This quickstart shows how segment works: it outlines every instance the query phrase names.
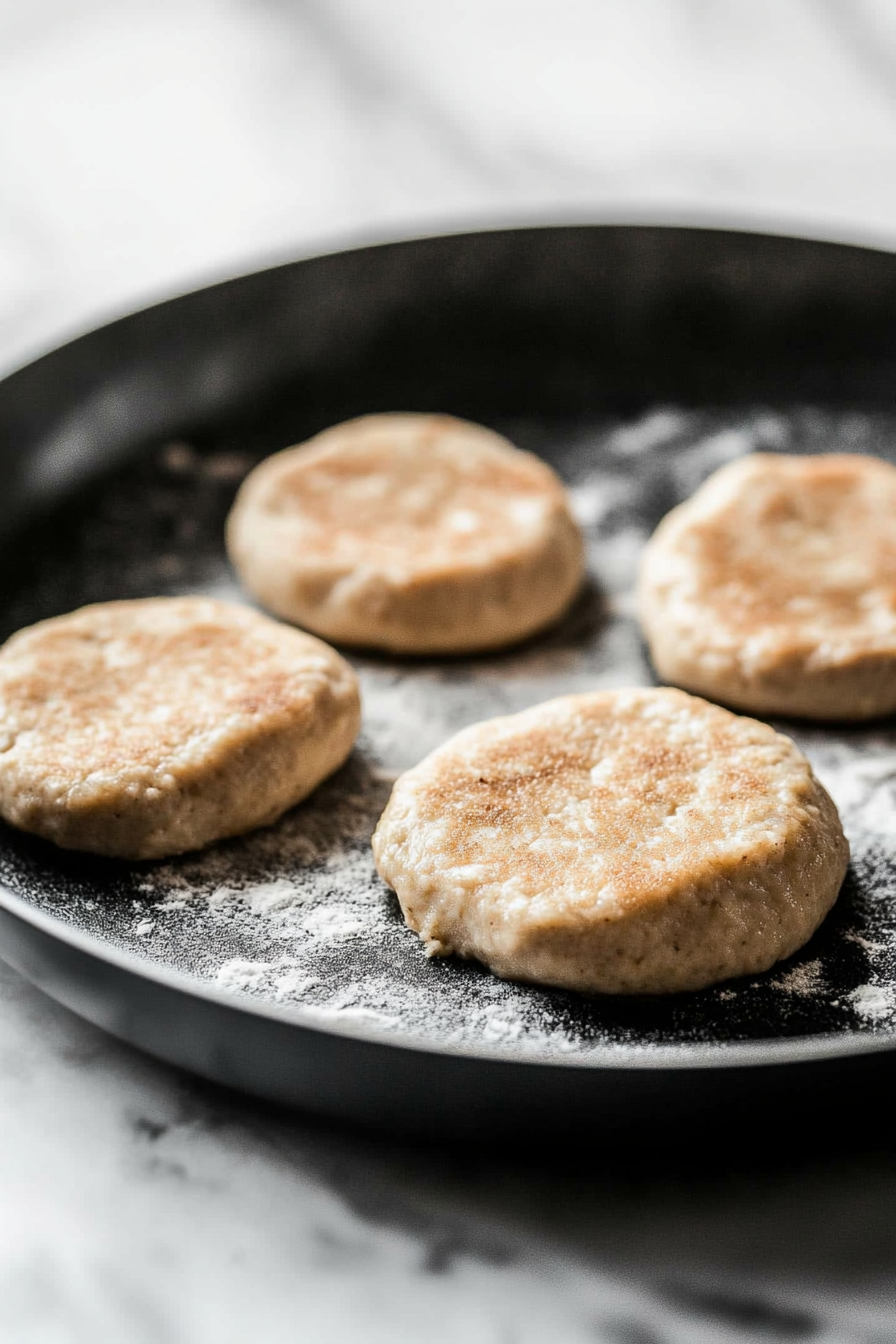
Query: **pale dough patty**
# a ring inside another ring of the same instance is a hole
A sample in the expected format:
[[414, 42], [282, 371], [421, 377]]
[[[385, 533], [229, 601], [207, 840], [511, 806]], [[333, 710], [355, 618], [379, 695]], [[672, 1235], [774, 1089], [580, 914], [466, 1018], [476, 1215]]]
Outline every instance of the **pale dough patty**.
[[717, 471], [690, 500], [673, 510], [661, 523], [644, 552], [640, 584], [640, 615], [654, 663], [661, 678], [734, 706], [765, 714], [791, 714], [826, 720], [864, 719], [896, 710], [896, 468], [871, 457], [838, 455], [803, 457], [756, 454]]
[[227, 524], [228, 551], [243, 583], [271, 612], [335, 641], [401, 653], [459, 653], [495, 648], [524, 638], [559, 617], [574, 595], [583, 576], [583, 544], [560, 481], [547, 465], [490, 430], [445, 415], [377, 414], [341, 424], [262, 462], [245, 480]]
[[128, 858], [156, 858], [184, 852], [274, 821], [344, 761], [359, 727], [359, 698], [355, 676], [343, 659], [325, 644], [240, 606], [197, 597], [115, 602], [91, 606], [19, 631], [0, 650], [0, 816], [63, 847]]
[[834, 805], [794, 743], [769, 728], [676, 690], [616, 691], [569, 696], [465, 729], [399, 779], [372, 840], [378, 871], [397, 894], [408, 925], [420, 934], [430, 953], [477, 957], [501, 977], [594, 993], [661, 993], [702, 987], [733, 976], [763, 971], [801, 946], [818, 926], [838, 895], [849, 851]]

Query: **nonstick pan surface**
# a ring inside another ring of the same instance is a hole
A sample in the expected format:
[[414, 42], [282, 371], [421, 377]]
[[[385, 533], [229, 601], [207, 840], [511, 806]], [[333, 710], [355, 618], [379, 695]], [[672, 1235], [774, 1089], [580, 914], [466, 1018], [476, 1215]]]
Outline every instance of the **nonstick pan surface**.
[[869, 250], [795, 239], [701, 229], [592, 226], [457, 235], [345, 252], [268, 270], [163, 303], [76, 340], [0, 384], [0, 469], [4, 485], [2, 638], [21, 626], [96, 600], [199, 592], [245, 600], [224, 556], [222, 525], [240, 479], [263, 456], [349, 416], [377, 410], [441, 411], [482, 421], [549, 460], [566, 480], [588, 541], [590, 583], [562, 624], [517, 649], [476, 659], [402, 660], [352, 654], [366, 706], [362, 736], [346, 767], [273, 828], [165, 863], [126, 864], [66, 853], [7, 828], [0, 830], [0, 954], [52, 994], [95, 1022], [162, 1057], [235, 1087], [335, 1114], [418, 1129], [614, 1124], [659, 1105], [666, 1117], [829, 1090], [832, 1096], [890, 1062], [877, 1056], [896, 1042], [896, 730], [891, 722], [844, 729], [776, 722], [803, 747], [840, 808], [854, 856], [841, 899], [820, 931], [798, 955], [767, 973], [693, 994], [647, 999], [593, 998], [501, 982], [473, 962], [427, 960], [373, 866], [368, 840], [395, 776], [460, 727], [567, 692], [654, 682], [634, 616], [632, 590], [639, 552], [660, 517], [721, 464], [749, 451], [868, 452], [896, 460], [896, 257]]

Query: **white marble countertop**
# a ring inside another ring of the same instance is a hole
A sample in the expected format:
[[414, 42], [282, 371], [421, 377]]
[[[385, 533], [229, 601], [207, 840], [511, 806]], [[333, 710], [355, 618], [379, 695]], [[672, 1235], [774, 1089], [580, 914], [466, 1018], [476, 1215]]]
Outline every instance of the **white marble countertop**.
[[[562, 0], [457, 0], [442, 6], [384, 0], [0, 0], [0, 366], [8, 368], [113, 314], [211, 278], [358, 239], [390, 238], [482, 221], [619, 218], [765, 220], [799, 232], [896, 242], [896, 8], [880, 0], [633, 0], [628, 5]], [[896, 1153], [843, 1153], [829, 1167], [814, 1159], [791, 1171], [762, 1166], [705, 1179], [620, 1169], [599, 1150], [583, 1172], [473, 1157], [345, 1131], [226, 1094], [145, 1058], [87, 1026], [0, 966], [0, 1341], [11, 1344], [240, 1344], [251, 1340], [449, 1344], [717, 1344], [786, 1339], [832, 1344], [890, 1344], [896, 1337]]]

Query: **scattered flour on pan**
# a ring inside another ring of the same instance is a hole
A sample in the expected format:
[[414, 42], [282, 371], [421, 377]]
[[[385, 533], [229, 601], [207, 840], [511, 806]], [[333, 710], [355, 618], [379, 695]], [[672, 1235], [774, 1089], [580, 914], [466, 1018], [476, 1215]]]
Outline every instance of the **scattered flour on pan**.
[[873, 1023], [879, 1023], [885, 1020], [892, 1020], [896, 1014], [896, 994], [893, 987], [868, 983], [854, 989], [848, 996], [851, 1003], [860, 1018]]
[[543, 1027], [535, 1027], [520, 1016], [516, 1016], [503, 1007], [479, 1010], [473, 1025], [481, 1034], [482, 1041], [488, 1044], [508, 1044], [545, 1052], [571, 1053], [579, 1048], [578, 1043], [559, 1027], [547, 1030]]
[[[335, 980], [324, 965], [319, 976], [308, 972], [314, 963], [314, 948], [306, 945], [291, 955], [267, 961], [233, 957], [220, 966], [214, 980], [219, 987], [280, 1003], [301, 1003], [304, 1015], [323, 1024], [373, 1026], [385, 1031], [435, 1036], [448, 1046], [509, 1046], [515, 1051], [566, 1054], [583, 1050], [583, 1042], [564, 1028], [556, 1014], [546, 1013], [543, 1005], [527, 1002], [521, 989], [479, 974], [471, 987], [464, 987], [462, 1002], [443, 1002], [422, 977], [419, 983], [411, 976], [397, 983], [393, 978], [375, 974]], [[425, 976], [425, 964], [421, 949], [413, 948]], [[518, 997], [521, 1003], [508, 1002]]]
[[214, 982], [221, 988], [243, 991], [263, 989], [278, 1001], [291, 997], [298, 997], [318, 983], [314, 977], [303, 975], [299, 964], [286, 957], [274, 962], [247, 961], [241, 958], [233, 958], [226, 962], [218, 969]]
[[220, 909], [233, 899], [246, 903], [253, 914], [260, 915], [278, 915], [301, 904], [308, 898], [306, 893], [299, 889], [294, 882], [282, 878], [271, 882], [264, 882], [245, 889], [234, 891], [226, 887], [217, 888], [209, 898], [210, 904]]
[[640, 456], [648, 452], [660, 449], [667, 450], [688, 433], [692, 424], [692, 417], [677, 408], [659, 408], [648, 413], [632, 423], [621, 426], [610, 435], [608, 447], [611, 454], [623, 458]]
[[845, 941], [854, 943], [861, 948], [867, 953], [872, 954], [886, 952], [891, 950], [886, 942], [872, 940], [853, 930], [848, 929], [843, 932], [843, 937]]
[[821, 993], [825, 988], [825, 980], [823, 966], [818, 958], [802, 964], [799, 964], [776, 977], [772, 982], [774, 987], [787, 995], [810, 996]]
[[812, 760], [816, 773], [836, 803], [846, 830], [889, 840], [893, 839], [896, 814], [896, 752], [889, 738], [874, 730], [863, 731], [845, 743], [830, 736], [825, 737], [815, 730], [795, 735]]
[[630, 497], [631, 485], [628, 477], [614, 475], [604, 472], [597, 476], [587, 477], [569, 488], [568, 494], [573, 515], [586, 535], [586, 540], [597, 540], [588, 535], [609, 517], [614, 510], [624, 506]]
[[401, 1014], [390, 1014], [380, 1009], [370, 1007], [359, 1001], [359, 994], [355, 991], [348, 989], [325, 1003], [312, 1003], [307, 1006], [312, 1018], [324, 1024], [336, 1023], [349, 1025], [374, 1026], [387, 1030], [401, 1027], [403, 1023]]

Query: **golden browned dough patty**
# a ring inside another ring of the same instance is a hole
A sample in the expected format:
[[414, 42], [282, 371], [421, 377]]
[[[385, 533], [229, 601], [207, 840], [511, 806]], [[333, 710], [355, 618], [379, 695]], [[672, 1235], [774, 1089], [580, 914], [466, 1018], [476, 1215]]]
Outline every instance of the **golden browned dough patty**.
[[215, 840], [273, 822], [343, 762], [357, 734], [360, 712], [356, 678], [346, 662], [326, 644], [242, 607], [200, 597], [113, 602], [91, 606], [19, 631], [0, 650], [0, 816], [63, 847], [128, 858], [157, 858], [199, 848]]
[[454, 653], [489, 649], [520, 640], [559, 617], [574, 595], [583, 577], [583, 544], [560, 481], [546, 464], [488, 429], [444, 415], [371, 415], [336, 426], [261, 463], [245, 480], [227, 524], [227, 548], [242, 581], [264, 606], [280, 616], [335, 641], [404, 653]]
[[639, 598], [642, 623], [656, 668], [663, 679], [743, 709], [831, 720], [864, 719], [896, 710], [896, 467], [870, 457], [838, 455], [799, 457], [756, 454], [720, 469], [696, 493], [663, 520], [643, 553]]
[[408, 925], [420, 934], [430, 954], [455, 953], [480, 959], [501, 977], [596, 993], [661, 993], [699, 988], [730, 977], [763, 971], [804, 944], [833, 905], [846, 871], [848, 848], [835, 807], [796, 745], [767, 726], [672, 689], [615, 691], [562, 697], [515, 715], [487, 721], [464, 730], [399, 779], [372, 840], [377, 868], [399, 898]]

